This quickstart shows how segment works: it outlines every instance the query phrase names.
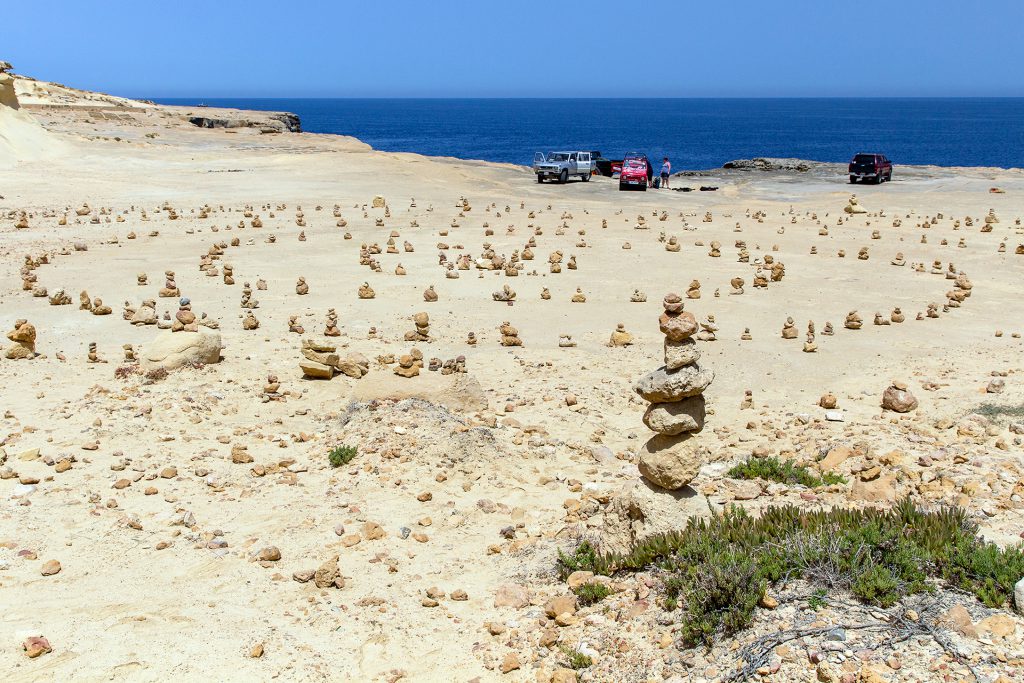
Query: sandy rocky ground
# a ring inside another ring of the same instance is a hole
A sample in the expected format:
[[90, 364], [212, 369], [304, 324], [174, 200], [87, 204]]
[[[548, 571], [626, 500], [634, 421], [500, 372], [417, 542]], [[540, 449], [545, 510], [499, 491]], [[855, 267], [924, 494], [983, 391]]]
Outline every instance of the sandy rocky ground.
[[[925, 635], [898, 642], [857, 624], [897, 621], [898, 613], [839, 603], [808, 612], [796, 584], [770, 597], [752, 629], [707, 651], [678, 648], [674, 615], [662, 609], [656, 575], [613, 576], [614, 596], [580, 609], [554, 571], [556, 553], [586, 538], [613, 548], [638, 533], [737, 503], [753, 512], [786, 501], [807, 508], [888, 504], [907, 494], [926, 504], [962, 504], [994, 542], [1019, 543], [1023, 524], [1022, 423], [975, 414], [982, 405], [1020, 406], [1024, 304], [1020, 294], [1024, 177], [1019, 170], [899, 168], [891, 184], [850, 188], [838, 170], [815, 166], [813, 172], [732, 170], [675, 179], [676, 186], [716, 185], [718, 191], [619, 193], [611, 180], [541, 186], [521, 167], [377, 152], [353, 139], [288, 132], [289, 119], [257, 113], [158, 107], [15, 77], [20, 109], [0, 104], [0, 254], [0, 322], [7, 334], [23, 319], [35, 328], [35, 357], [0, 361], [4, 394], [0, 452], [0, 665], [9, 680], [642, 681], [727, 680], [754, 639], [788, 628], [835, 625], [835, 629], [770, 648], [753, 677], [771, 681], [1007, 681], [1024, 678], [1024, 620], [1007, 610], [987, 610], [971, 597], [944, 593], [912, 606], [935, 623], [946, 648]], [[700, 322], [714, 315], [717, 340], [698, 343], [716, 379], [707, 390], [706, 464], [664, 519], [624, 519], [616, 512], [673, 496], [645, 485], [637, 469], [636, 452], [650, 436], [633, 382], [662, 363], [661, 297], [689, 290], [699, 279], [701, 296], [684, 303]], [[819, 489], [726, 479], [726, 468], [754, 454], [770, 454], [841, 472], [850, 483]], [[222, 359], [160, 373], [160, 352], [180, 339], [220, 334]], [[303, 340], [331, 345], [354, 377], [303, 378]], [[170, 270], [204, 332], [169, 331], [179, 298], [157, 296]], [[920, 406], [905, 414], [882, 410], [879, 399], [894, 380], [904, 381]], [[413, 350], [466, 372], [403, 369], [395, 361]], [[326, 454], [342, 443], [359, 447], [354, 461], [333, 469]], [[418, 312], [429, 313], [428, 341], [404, 341]], [[960, 306], [943, 308], [956, 279], [973, 287]], [[574, 673], [564, 652], [576, 649], [593, 656], [593, 666]], [[158, 324], [131, 324], [130, 318], [152, 299]], [[501, 346], [500, 325], [517, 327], [522, 347]], [[22, 644], [39, 635], [52, 651], [29, 658]], [[210, 130], [189, 123], [196, 114], [233, 123]], [[807, 321], [815, 323], [817, 352], [803, 353]], [[632, 338], [629, 346], [608, 345], [619, 322]], [[830, 421], [818, 398], [831, 391], [838, 405]], [[11, 142], [15, 126], [33, 130], [31, 144]], [[786, 264], [783, 279], [771, 281], [767, 258]], [[873, 325], [898, 306], [904, 323]], [[844, 213], [853, 189], [866, 213]], [[864, 318], [861, 330], [843, 327], [851, 310]], [[259, 306], [239, 308], [245, 282]], [[788, 316], [800, 331], [793, 340], [780, 335]], [[512, 303], [492, 298], [507, 285], [518, 294]], [[323, 336], [333, 307], [339, 336]], [[552, 272], [548, 256], [561, 250], [561, 272]], [[71, 303], [50, 305], [60, 289]], [[126, 343], [142, 365], [124, 359]], [[376, 297], [358, 298], [364, 282]]]

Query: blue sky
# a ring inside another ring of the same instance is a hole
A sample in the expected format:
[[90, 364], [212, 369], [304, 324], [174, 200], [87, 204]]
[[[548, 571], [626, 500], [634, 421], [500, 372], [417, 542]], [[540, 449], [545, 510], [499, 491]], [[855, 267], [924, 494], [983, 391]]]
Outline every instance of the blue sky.
[[879, 0], [859, 2], [828, 0], [577, 0], [474, 0], [418, 0], [309, 2], [217, 0], [195, 3], [158, 0], [36, 0], [5, 3], [0, 58], [14, 63], [16, 72], [79, 87], [138, 97], [350, 97], [639, 96], [662, 97], [727, 96], [1024, 96], [1024, 0]]

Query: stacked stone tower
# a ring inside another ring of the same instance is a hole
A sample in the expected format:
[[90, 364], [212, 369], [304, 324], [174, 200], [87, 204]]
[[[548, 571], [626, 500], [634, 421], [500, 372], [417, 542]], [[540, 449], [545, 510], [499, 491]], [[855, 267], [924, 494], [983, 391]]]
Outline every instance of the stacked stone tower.
[[714, 379], [714, 371], [699, 366], [700, 350], [693, 337], [700, 327], [693, 314], [684, 310], [683, 298], [671, 292], [663, 300], [664, 312], [659, 319], [660, 330], [665, 335], [664, 346], [665, 365], [642, 377], [634, 387], [635, 392], [651, 404], [643, 416], [644, 425], [657, 433], [639, 449], [639, 471], [647, 480], [659, 487], [671, 490], [681, 489], [692, 481], [703, 464], [708, 461], [709, 450], [695, 440], [695, 434], [703, 429], [705, 416], [705, 401], [702, 394]]

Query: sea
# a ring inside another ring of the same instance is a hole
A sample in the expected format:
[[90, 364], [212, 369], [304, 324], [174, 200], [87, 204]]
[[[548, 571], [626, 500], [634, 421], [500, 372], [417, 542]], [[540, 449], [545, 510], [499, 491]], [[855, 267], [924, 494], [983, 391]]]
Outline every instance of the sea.
[[628, 152], [643, 152], [656, 162], [668, 155], [675, 171], [717, 168], [729, 160], [759, 157], [780, 157], [845, 163], [857, 152], [883, 153], [897, 164], [1024, 168], [1024, 98], [626, 99], [310, 99], [176, 98], [155, 100], [161, 103], [295, 112], [301, 119], [303, 131], [353, 136], [380, 150], [530, 165], [535, 151], [600, 150], [605, 158], [619, 159]]

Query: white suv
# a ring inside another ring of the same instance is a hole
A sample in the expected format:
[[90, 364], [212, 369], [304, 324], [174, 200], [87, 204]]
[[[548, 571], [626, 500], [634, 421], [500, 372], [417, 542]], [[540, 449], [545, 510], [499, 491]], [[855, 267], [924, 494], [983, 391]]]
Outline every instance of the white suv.
[[587, 151], [564, 151], [560, 152], [550, 152], [546, 155], [540, 152], [535, 153], [533, 169], [537, 176], [537, 182], [542, 183], [547, 179], [557, 179], [559, 183], [565, 183], [570, 175], [577, 175], [585, 182], [589, 181], [594, 168], [591, 152]]

